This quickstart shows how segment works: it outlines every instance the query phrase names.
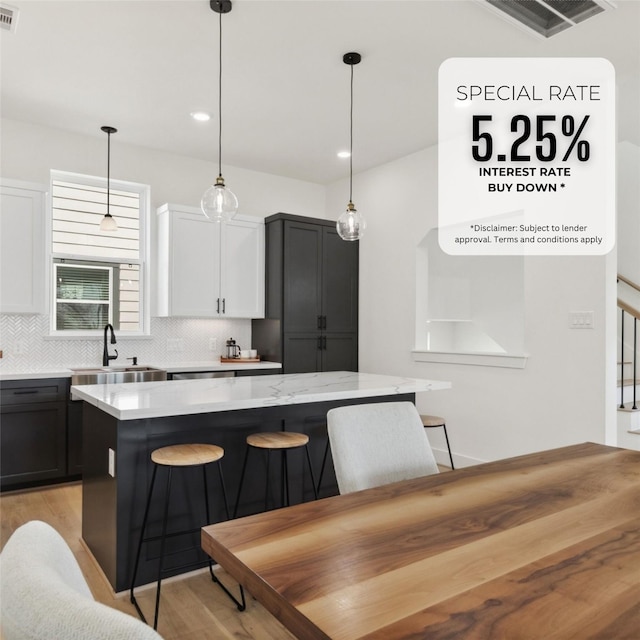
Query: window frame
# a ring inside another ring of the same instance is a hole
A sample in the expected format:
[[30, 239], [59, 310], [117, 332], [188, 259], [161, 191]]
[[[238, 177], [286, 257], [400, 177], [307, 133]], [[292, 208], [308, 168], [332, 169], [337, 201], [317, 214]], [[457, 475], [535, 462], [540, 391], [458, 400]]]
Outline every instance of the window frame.
[[83, 338], [102, 337], [104, 329], [94, 330], [55, 330], [56, 316], [56, 285], [54, 260], [67, 260], [70, 264], [90, 261], [95, 263], [114, 264], [137, 264], [139, 268], [140, 297], [139, 302], [139, 330], [119, 332], [118, 338], [136, 338], [150, 336], [151, 297], [150, 290], [151, 286], [150, 249], [150, 189], [149, 185], [110, 178], [110, 189], [128, 191], [138, 194], [139, 200], [139, 256], [137, 260], [129, 258], [99, 257], [59, 253], [53, 252], [53, 181], [73, 182], [81, 186], [107, 188], [107, 178], [51, 169], [50, 174], [50, 193], [46, 228], [47, 244], [47, 263], [50, 274], [48, 291], [49, 303], [49, 337], [70, 339], [71, 338]]

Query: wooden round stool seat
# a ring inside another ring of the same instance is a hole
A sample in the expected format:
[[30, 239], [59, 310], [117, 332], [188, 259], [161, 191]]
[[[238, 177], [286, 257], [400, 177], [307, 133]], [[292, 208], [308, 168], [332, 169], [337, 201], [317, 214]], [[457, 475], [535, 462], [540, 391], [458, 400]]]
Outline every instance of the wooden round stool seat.
[[155, 464], [173, 467], [182, 467], [208, 464], [220, 460], [224, 455], [224, 449], [218, 446], [209, 444], [180, 444], [160, 448], [153, 451], [151, 455], [151, 459]]
[[305, 434], [293, 432], [266, 432], [249, 435], [246, 439], [247, 445], [262, 449], [286, 449], [304, 446], [309, 442], [309, 437]]
[[445, 425], [445, 420], [441, 417], [430, 415], [419, 415], [424, 427], [428, 428], [435, 427], [441, 427]]

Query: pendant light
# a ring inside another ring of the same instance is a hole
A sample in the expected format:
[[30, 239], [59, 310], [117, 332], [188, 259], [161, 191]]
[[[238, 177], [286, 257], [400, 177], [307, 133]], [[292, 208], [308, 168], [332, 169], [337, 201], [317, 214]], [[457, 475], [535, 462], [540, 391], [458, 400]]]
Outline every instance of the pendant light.
[[234, 193], [226, 187], [221, 169], [222, 131], [222, 14], [230, 12], [232, 8], [232, 0], [210, 0], [210, 6], [213, 11], [219, 14], [219, 51], [218, 100], [219, 120], [218, 143], [218, 156], [219, 174], [214, 184], [206, 190], [201, 200], [201, 208], [205, 216], [211, 220], [219, 222], [229, 220], [236, 214], [238, 207], [238, 200]]
[[353, 178], [352, 174], [353, 134], [353, 67], [361, 61], [361, 54], [354, 52], [350, 52], [343, 55], [343, 62], [351, 67], [350, 95], [350, 144], [349, 167], [349, 200], [346, 210], [338, 219], [336, 225], [337, 232], [342, 239], [346, 241], [355, 241], [361, 239], [366, 229], [366, 222], [360, 213], [356, 209], [352, 201], [352, 188]]
[[110, 209], [110, 138], [112, 134], [117, 132], [116, 128], [108, 126], [104, 126], [100, 128], [103, 132], [107, 133], [108, 139], [107, 168], [107, 211], [100, 224], [100, 231], [104, 232], [111, 231], [116, 231], [119, 229], [115, 219], [111, 216]]

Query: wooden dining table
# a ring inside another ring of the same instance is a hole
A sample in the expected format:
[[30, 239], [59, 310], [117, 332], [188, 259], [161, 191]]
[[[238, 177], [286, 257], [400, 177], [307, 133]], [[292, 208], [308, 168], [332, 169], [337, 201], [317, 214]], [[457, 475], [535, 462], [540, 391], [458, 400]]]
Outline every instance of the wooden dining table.
[[640, 452], [586, 443], [488, 463], [289, 507], [202, 528], [202, 547], [300, 640], [324, 639], [339, 640], [369, 639], [472, 640], [567, 639], [638, 640], [640, 636]]

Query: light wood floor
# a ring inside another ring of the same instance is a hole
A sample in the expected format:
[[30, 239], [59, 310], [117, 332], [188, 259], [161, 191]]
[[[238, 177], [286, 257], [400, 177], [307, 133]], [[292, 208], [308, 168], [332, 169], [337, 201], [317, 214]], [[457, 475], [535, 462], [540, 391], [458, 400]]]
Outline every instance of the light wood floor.
[[[256, 640], [291, 640], [295, 638], [279, 622], [247, 593], [247, 610], [241, 613], [211, 580], [208, 570], [185, 578], [163, 581], [158, 631], [167, 640], [251, 639]], [[137, 615], [126, 595], [117, 597], [81, 541], [81, 509], [82, 483], [74, 483], [28, 491], [4, 493], [0, 497], [0, 541], [3, 547], [11, 534], [17, 527], [31, 520], [42, 520], [54, 527], [65, 539], [74, 553], [96, 600], [133, 615]], [[155, 587], [136, 592], [138, 602], [149, 619], [153, 617]], [[235, 590], [237, 584], [219, 567], [216, 572], [224, 582]]]

